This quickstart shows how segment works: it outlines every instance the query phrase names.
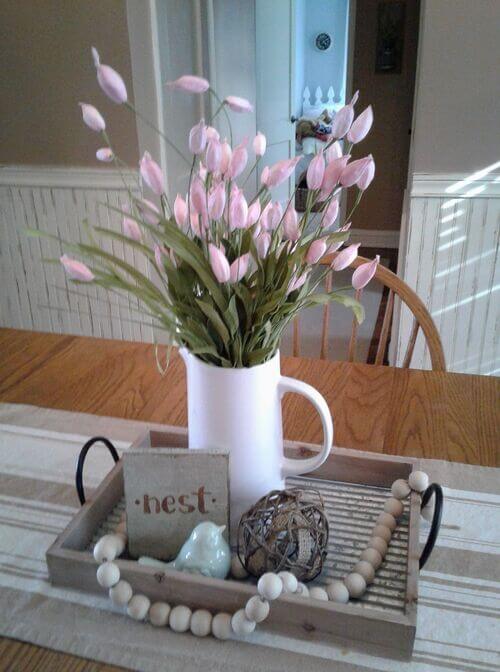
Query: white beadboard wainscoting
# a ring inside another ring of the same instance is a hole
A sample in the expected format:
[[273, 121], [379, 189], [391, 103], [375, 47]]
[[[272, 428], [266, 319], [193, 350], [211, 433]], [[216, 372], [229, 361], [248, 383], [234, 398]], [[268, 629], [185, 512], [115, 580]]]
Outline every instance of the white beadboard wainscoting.
[[[500, 375], [499, 323], [500, 319], [500, 269], [498, 261], [500, 211], [500, 163], [471, 175], [414, 175], [407, 206], [406, 230], [402, 236], [406, 243], [402, 249], [401, 276], [417, 293], [427, 306], [435, 322], [442, 340], [448, 371]], [[401, 364], [412, 325], [412, 316], [404, 308], [400, 317], [396, 362]], [[421, 332], [419, 332], [411, 367], [430, 369], [430, 359]]]
[[[103, 169], [32, 167], [0, 167], [0, 326], [42, 331], [132, 340], [153, 341], [153, 330], [149, 319], [141, 316], [133, 298], [106, 292], [98, 287], [68, 283], [61, 265], [44, 263], [43, 259], [58, 258], [64, 253], [59, 242], [42, 238], [31, 238], [26, 235], [26, 228], [33, 228], [53, 234], [71, 242], [87, 242], [83, 225], [86, 218], [92, 224], [121, 231], [121, 216], [106, 206], [120, 207], [127, 199], [129, 188], [138, 193], [130, 172], [123, 177], [115, 170]], [[121, 242], [102, 238], [103, 248], [147, 272], [143, 258]]]

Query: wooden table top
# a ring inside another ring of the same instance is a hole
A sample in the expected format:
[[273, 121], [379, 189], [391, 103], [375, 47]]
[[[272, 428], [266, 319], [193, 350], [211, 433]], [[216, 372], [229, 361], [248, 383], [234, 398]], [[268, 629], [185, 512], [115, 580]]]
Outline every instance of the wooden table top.
[[[282, 361], [282, 372], [311, 384], [324, 395], [334, 417], [336, 445], [364, 450], [417, 457], [435, 458], [486, 466], [498, 466], [500, 378], [404, 369], [353, 363], [284, 357]], [[185, 372], [182, 360], [175, 352], [166, 375], [161, 377], [156, 368], [153, 346], [146, 344], [0, 329], [0, 401], [26, 404], [176, 425], [187, 425]], [[0, 669], [57, 669], [65, 672], [116, 669], [10, 640], [0, 638]], [[322, 437], [320, 420], [303, 399], [289, 394], [284, 401], [284, 433], [288, 439], [319, 443]]]

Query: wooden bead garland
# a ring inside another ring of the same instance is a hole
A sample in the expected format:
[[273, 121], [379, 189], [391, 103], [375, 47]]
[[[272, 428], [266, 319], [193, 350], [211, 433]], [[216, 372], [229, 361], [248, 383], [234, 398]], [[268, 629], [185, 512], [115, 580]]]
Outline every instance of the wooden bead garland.
[[[99, 564], [96, 575], [99, 585], [109, 590], [109, 597], [115, 605], [125, 607], [128, 615], [139, 622], [148, 619], [155, 627], [164, 627], [168, 624], [174, 632], [190, 632], [199, 638], [211, 634], [219, 640], [229, 639], [233, 633], [244, 636], [254, 631], [257, 623], [263, 622], [270, 613], [270, 603], [282, 594], [293, 594], [297, 596], [339, 603], [348, 603], [351, 598], [360, 598], [372, 582], [387, 550], [387, 545], [397, 524], [397, 518], [403, 514], [404, 507], [401, 501], [413, 491], [421, 493], [427, 486], [429, 479], [425, 472], [413, 472], [408, 482], [397, 479], [391, 489], [392, 497], [387, 500], [374, 528], [372, 537], [360, 555], [360, 559], [343, 581], [333, 580], [325, 587], [313, 586], [309, 589], [290, 572], [284, 570], [278, 574], [271, 572], [261, 575], [257, 585], [258, 594], [251, 597], [243, 608], [232, 614], [222, 612], [212, 615], [206, 608], [193, 611], [183, 604], [172, 607], [164, 602], [151, 603], [147, 596], [134, 593], [128, 581], [120, 580], [120, 569], [113, 561], [125, 550], [127, 540], [125, 523], [120, 523], [115, 534], [104, 535], [94, 547], [94, 558]], [[239, 561], [232, 563], [233, 576], [243, 576], [244, 569]]]

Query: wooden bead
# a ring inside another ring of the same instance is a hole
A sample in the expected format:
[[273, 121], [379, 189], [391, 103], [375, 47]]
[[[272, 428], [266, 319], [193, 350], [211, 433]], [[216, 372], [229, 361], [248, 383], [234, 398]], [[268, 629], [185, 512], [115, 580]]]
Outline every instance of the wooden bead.
[[401, 501], [393, 497], [392, 497], [385, 501], [384, 507], [384, 511], [393, 515], [396, 519], [400, 517], [404, 511], [404, 507]]
[[286, 593], [295, 593], [298, 585], [298, 581], [294, 574], [290, 572], [286, 571], [282, 571], [277, 574], [281, 578], [283, 585], [283, 591]]
[[111, 562], [105, 562], [98, 567], [96, 577], [97, 575], [97, 580], [100, 586], [104, 588], [110, 588], [118, 583], [120, 579], [120, 571], [118, 567], [115, 563]]
[[133, 593], [131, 585], [127, 581], [121, 580], [118, 583], [109, 589], [109, 596], [112, 602], [117, 606], [126, 606], [132, 597]]
[[309, 594], [310, 598], [322, 601], [328, 601], [328, 596], [327, 591], [322, 587], [318, 586], [314, 586], [309, 589]]
[[366, 589], [366, 582], [362, 575], [358, 573], [350, 573], [345, 577], [344, 581], [350, 596], [354, 598], [358, 598], [362, 596]]
[[389, 528], [392, 532], [397, 528], [397, 522], [393, 515], [389, 513], [383, 512], [378, 517], [376, 521], [376, 525], [384, 525]]
[[198, 637], [204, 637], [208, 635], [211, 630], [212, 614], [208, 611], [204, 609], [199, 609], [194, 611], [191, 617], [190, 625], [190, 629], [193, 634]]
[[241, 635], [246, 635], [252, 633], [255, 629], [256, 625], [255, 621], [250, 621], [246, 616], [244, 609], [240, 609], [233, 614], [231, 621], [231, 625], [232, 629], [236, 634]]
[[403, 479], [398, 479], [391, 485], [391, 492], [394, 498], [401, 500], [407, 498], [411, 491], [407, 481]]
[[367, 547], [369, 548], [364, 549], [360, 556], [360, 560], [369, 562], [375, 570], [382, 564], [383, 558], [382, 554], [376, 549], [372, 547]]
[[326, 591], [330, 600], [334, 602], [341, 603], [345, 603], [345, 604], [349, 602], [349, 592], [345, 584], [341, 581], [335, 580], [330, 583], [327, 587]]
[[152, 625], [158, 627], [162, 627], [167, 625], [169, 620], [169, 616], [171, 609], [170, 604], [163, 602], [156, 602], [152, 604], [149, 610], [149, 619]]
[[378, 524], [373, 528], [372, 536], [376, 537], [380, 537], [384, 539], [388, 543], [391, 541], [392, 533], [388, 526]]
[[281, 594], [283, 590], [283, 583], [280, 577], [273, 573], [269, 572], [262, 575], [259, 580], [257, 586], [257, 590], [262, 597], [270, 601], [277, 599]]
[[263, 600], [260, 596], [256, 595], [248, 600], [245, 607], [245, 613], [249, 621], [254, 621], [259, 623], [265, 620], [269, 614], [270, 608], [269, 602], [267, 600]]
[[231, 574], [233, 578], [238, 579], [243, 579], [248, 577], [248, 573], [242, 564], [238, 556], [234, 554], [231, 559]]
[[151, 604], [149, 599], [145, 596], [139, 594], [132, 597], [127, 606], [127, 614], [135, 620], [140, 621], [144, 620], [146, 617]]
[[373, 566], [370, 562], [364, 560], [360, 560], [353, 568], [353, 572], [361, 575], [364, 579], [367, 585], [373, 582], [375, 575], [375, 570]]
[[419, 493], [425, 491], [429, 485], [429, 477], [425, 472], [421, 471], [414, 471], [409, 475], [408, 483], [411, 489]]
[[169, 616], [169, 625], [172, 630], [179, 633], [188, 631], [190, 626], [191, 614], [192, 614], [191, 609], [184, 605], [177, 605], [171, 609]]
[[212, 634], [219, 640], [225, 640], [230, 637], [232, 633], [231, 622], [231, 615], [227, 613], [220, 612], [213, 617], [211, 625]]
[[372, 537], [369, 542], [368, 545], [369, 548], [373, 548], [378, 551], [381, 556], [383, 557], [386, 555], [388, 547], [387, 542], [383, 538], [379, 537]]
[[305, 584], [301, 582], [298, 582], [297, 589], [295, 594], [300, 596], [301, 597], [309, 597], [309, 590]]
[[125, 546], [122, 542], [122, 538], [115, 534], [107, 534], [100, 539], [95, 546], [93, 551], [94, 559], [99, 563], [113, 560], [123, 552]]

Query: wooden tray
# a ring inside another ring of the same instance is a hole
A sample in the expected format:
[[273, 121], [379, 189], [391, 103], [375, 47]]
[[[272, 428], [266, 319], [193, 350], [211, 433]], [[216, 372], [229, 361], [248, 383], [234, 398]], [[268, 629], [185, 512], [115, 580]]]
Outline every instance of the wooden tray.
[[[420, 496], [413, 492], [405, 503], [405, 511], [391, 540], [387, 555], [372, 584], [362, 598], [345, 605], [285, 595], [273, 603], [270, 615], [265, 624], [266, 629], [297, 638], [319, 641], [333, 641], [383, 655], [408, 659], [413, 649], [416, 627], [417, 587], [418, 583]], [[370, 536], [377, 516], [381, 512], [393, 481], [398, 478], [407, 478], [416, 465], [416, 460], [361, 453], [335, 448], [330, 457], [319, 469], [305, 477], [289, 479], [289, 484], [310, 484], [320, 489], [325, 500], [330, 524], [329, 555], [322, 575], [314, 583], [324, 584], [327, 578], [344, 576], [357, 561]], [[93, 499], [85, 504], [46, 553], [50, 579], [53, 584], [100, 594], [104, 591], [96, 581], [96, 565], [92, 553], [93, 545], [98, 538], [115, 527], [124, 508], [122, 464], [120, 460], [93, 494]], [[150, 599], [232, 613], [243, 606], [256, 591], [255, 582], [213, 579], [169, 570], [162, 572], [125, 558], [117, 559], [122, 578], [130, 582], [135, 592], [146, 594]], [[187, 430], [171, 427], [165, 434], [166, 445], [187, 447]], [[289, 457], [304, 457], [318, 450], [315, 445], [286, 442], [286, 452]]]

